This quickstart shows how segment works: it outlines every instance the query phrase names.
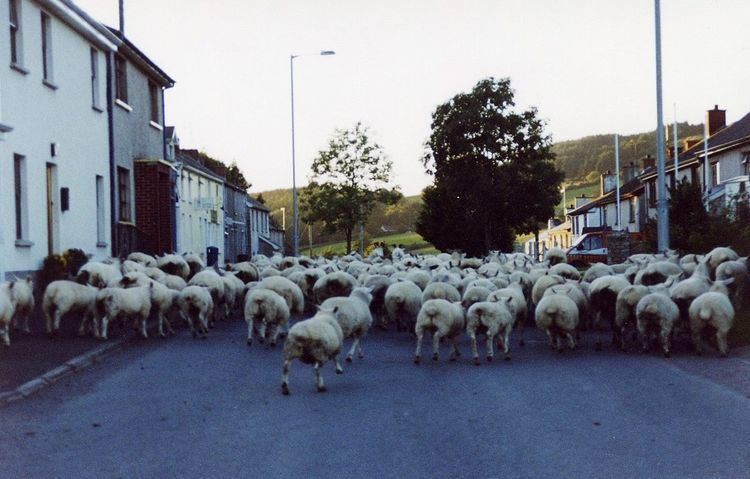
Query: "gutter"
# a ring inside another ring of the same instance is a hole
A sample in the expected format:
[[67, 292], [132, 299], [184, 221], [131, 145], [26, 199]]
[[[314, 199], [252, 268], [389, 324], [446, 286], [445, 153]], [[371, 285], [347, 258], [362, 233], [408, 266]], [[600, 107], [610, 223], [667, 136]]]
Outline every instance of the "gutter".
[[116, 238], [115, 198], [116, 195], [115, 188], [115, 179], [116, 169], [115, 164], [114, 141], [113, 108], [112, 75], [112, 70], [111, 66], [113, 53], [106, 54], [106, 69], [107, 73], [106, 77], [107, 83], [106, 93], [107, 101], [108, 129], [109, 150], [110, 180], [110, 207], [111, 247], [112, 255], [115, 256]]

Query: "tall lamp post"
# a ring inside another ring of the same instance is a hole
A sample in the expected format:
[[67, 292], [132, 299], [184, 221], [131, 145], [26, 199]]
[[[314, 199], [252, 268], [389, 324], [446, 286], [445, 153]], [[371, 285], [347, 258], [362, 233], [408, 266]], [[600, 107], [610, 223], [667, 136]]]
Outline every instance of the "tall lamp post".
[[290, 70], [291, 110], [292, 138], [292, 189], [293, 211], [293, 254], [296, 258], [299, 254], [298, 214], [296, 182], [296, 168], [295, 145], [295, 133], [294, 110], [294, 59], [304, 56], [308, 56], [319, 55], [323, 56], [334, 55], [335, 51], [325, 50], [317, 54], [290, 55]]
[[660, 0], [654, 0], [655, 10], [655, 34], [656, 80], [657, 122], [656, 137], [657, 143], [656, 147], [657, 159], [657, 183], [656, 187], [657, 199], [657, 235], [658, 251], [662, 253], [666, 253], [669, 247], [668, 206], [666, 194], [665, 156], [665, 151], [663, 131], [662, 90], [661, 28], [660, 9]]

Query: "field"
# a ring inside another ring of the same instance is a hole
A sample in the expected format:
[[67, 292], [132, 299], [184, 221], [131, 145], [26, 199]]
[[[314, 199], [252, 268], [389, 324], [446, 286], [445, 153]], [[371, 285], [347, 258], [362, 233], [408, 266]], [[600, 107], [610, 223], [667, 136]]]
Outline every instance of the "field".
[[[405, 249], [411, 252], [422, 254], [434, 254], [438, 252], [431, 244], [423, 239], [418, 233], [410, 232], [379, 236], [373, 238], [367, 237], [367, 245], [376, 242], [383, 242], [391, 247], [400, 244], [404, 245]], [[312, 252], [313, 255], [331, 254], [345, 254], [346, 242], [336, 242], [320, 245], [313, 245]], [[310, 254], [309, 248], [300, 248], [302, 254]], [[358, 235], [354, 238], [353, 243], [358, 241]]]

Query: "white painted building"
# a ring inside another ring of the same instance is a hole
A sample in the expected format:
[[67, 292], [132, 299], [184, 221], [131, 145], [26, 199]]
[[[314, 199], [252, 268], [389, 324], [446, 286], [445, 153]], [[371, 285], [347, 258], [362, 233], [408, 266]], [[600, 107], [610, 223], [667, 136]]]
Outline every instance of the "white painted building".
[[0, 17], [6, 26], [0, 44], [0, 189], [0, 280], [8, 274], [37, 270], [45, 256], [51, 253], [61, 253], [70, 248], [79, 248], [99, 260], [107, 256], [111, 240], [110, 224], [109, 137], [107, 108], [106, 57], [117, 48], [119, 40], [67, 0], [0, 0]]
[[179, 207], [177, 211], [178, 218], [177, 235], [177, 252], [192, 252], [199, 255], [205, 262], [207, 259], [206, 253], [208, 247], [215, 247], [219, 249], [218, 264], [224, 264], [224, 179], [203, 165], [197, 157], [193, 154], [194, 150], [178, 150], [174, 154], [180, 172], [178, 187]]

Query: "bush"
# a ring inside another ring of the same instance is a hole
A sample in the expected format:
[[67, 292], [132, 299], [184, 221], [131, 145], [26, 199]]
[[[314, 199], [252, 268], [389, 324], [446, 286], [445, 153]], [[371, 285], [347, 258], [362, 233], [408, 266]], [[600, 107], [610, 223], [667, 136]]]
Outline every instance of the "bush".
[[73, 248], [65, 251], [63, 255], [68, 267], [68, 271], [71, 276], [75, 277], [78, 273], [81, 267], [88, 262], [89, 259], [85, 252], [77, 248]]
[[44, 291], [46, 289], [47, 285], [54, 281], [68, 278], [68, 266], [65, 257], [61, 255], [53, 255], [48, 256], [44, 259], [40, 270], [37, 277], [37, 285], [40, 291]]

